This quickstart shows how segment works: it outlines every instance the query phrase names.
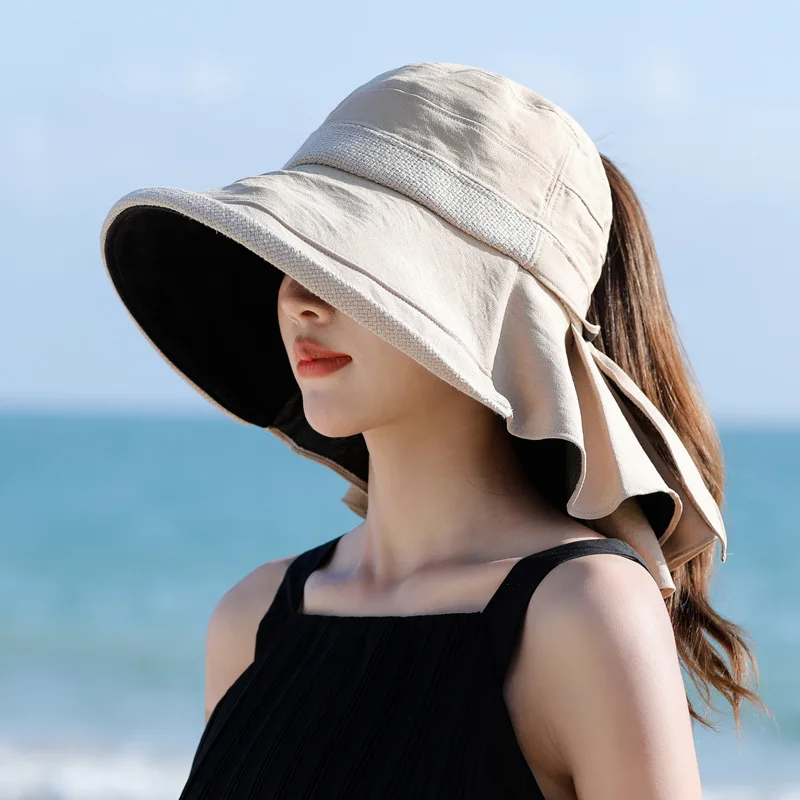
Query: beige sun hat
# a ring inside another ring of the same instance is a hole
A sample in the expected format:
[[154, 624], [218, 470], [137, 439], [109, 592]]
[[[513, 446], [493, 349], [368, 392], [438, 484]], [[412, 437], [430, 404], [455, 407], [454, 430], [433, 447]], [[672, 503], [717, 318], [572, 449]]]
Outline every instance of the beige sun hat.
[[[626, 373], [591, 343], [600, 329], [585, 317], [605, 260], [612, 217], [612, 196], [600, 155], [588, 135], [569, 114], [539, 94], [506, 77], [476, 67], [437, 62], [408, 64], [378, 75], [345, 96], [281, 169], [240, 179], [224, 187], [201, 191], [156, 186], [130, 192], [113, 205], [102, 226], [101, 253], [114, 288], [144, 336], [190, 385], [233, 419], [269, 430], [300, 454], [330, 467], [352, 484], [342, 500], [357, 514], [366, 515], [368, 455], [363, 435], [329, 439], [310, 428], [278, 327], [276, 294], [284, 273], [445, 380], [505, 418], [508, 431], [533, 450], [548, 443], [547, 455], [563, 472], [566, 511], [607, 535], [627, 541], [645, 558], [665, 598], [675, 590], [670, 571], [719, 540], [723, 562], [728, 542], [721, 513], [690, 455], [669, 423]], [[627, 404], [638, 406], [664, 441], [674, 463], [670, 468], [656, 453]]]

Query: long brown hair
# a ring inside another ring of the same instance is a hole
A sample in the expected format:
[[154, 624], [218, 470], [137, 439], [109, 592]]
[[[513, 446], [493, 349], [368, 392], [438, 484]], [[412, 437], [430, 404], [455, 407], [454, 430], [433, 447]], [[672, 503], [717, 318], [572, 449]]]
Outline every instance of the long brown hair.
[[[722, 508], [724, 481], [724, 463], [721, 443], [678, 334], [677, 327], [669, 305], [660, 264], [649, 224], [631, 184], [609, 158], [600, 154], [612, 191], [613, 217], [606, 260], [586, 318], [601, 325], [601, 332], [594, 343], [629, 375], [668, 420], [695, 461], [712, 496]], [[741, 733], [740, 705], [746, 699], [774, 717], [756, 692], [743, 684], [751, 673], [758, 688], [758, 666], [743, 629], [717, 613], [709, 604], [709, 589], [717, 548], [715, 544], [671, 572], [677, 591], [665, 600], [673, 627], [680, 660], [707, 707], [716, 710], [711, 701], [711, 689], [717, 689], [732, 706], [737, 736]], [[649, 437], [667, 464], [673, 463], [658, 434]], [[716, 732], [717, 728], [699, 714], [687, 695], [691, 717]], [[645, 417], [636, 414], [645, 430], [652, 430]]]

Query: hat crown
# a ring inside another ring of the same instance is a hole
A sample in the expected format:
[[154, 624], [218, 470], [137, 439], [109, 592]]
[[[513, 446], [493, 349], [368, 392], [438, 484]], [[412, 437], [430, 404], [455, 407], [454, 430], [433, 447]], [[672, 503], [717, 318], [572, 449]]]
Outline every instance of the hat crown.
[[[604, 263], [612, 217], [611, 191], [600, 155], [589, 136], [567, 112], [534, 91], [506, 77], [479, 68], [443, 62], [416, 62], [381, 73], [348, 94], [282, 167], [287, 170], [303, 164], [319, 164], [338, 168], [393, 189], [424, 205], [455, 226], [509, 256], [551, 289], [594, 335], [598, 329], [584, 318]], [[544, 258], [549, 247], [561, 251], [561, 259]], [[552, 269], [566, 259], [572, 269]]]

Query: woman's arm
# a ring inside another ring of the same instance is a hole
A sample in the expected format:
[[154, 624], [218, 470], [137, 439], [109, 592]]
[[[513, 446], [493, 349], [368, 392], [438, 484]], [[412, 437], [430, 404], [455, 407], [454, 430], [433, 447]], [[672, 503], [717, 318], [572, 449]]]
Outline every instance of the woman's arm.
[[[686, 695], [669, 615], [656, 583], [640, 564], [614, 554], [597, 554], [568, 561], [549, 572], [532, 597], [524, 623], [514, 682], [515, 718], [535, 714], [541, 729], [546, 731], [580, 800], [701, 800], [701, 785]], [[526, 736], [522, 725], [521, 748], [532, 762], [536, 761], [535, 736]]]

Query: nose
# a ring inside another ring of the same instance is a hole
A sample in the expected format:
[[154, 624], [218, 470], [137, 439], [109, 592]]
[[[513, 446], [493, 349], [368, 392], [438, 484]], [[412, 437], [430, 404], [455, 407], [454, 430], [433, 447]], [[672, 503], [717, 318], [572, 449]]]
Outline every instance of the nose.
[[295, 322], [306, 321], [314, 321], [320, 323], [329, 322], [335, 311], [331, 305], [294, 279], [287, 275], [283, 279], [278, 296], [279, 309], [290, 319]]

